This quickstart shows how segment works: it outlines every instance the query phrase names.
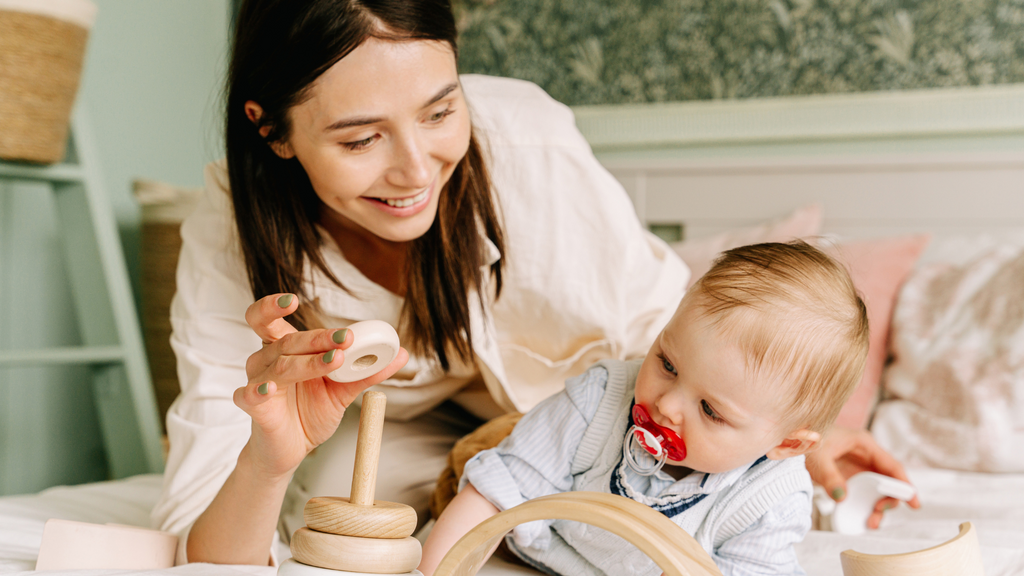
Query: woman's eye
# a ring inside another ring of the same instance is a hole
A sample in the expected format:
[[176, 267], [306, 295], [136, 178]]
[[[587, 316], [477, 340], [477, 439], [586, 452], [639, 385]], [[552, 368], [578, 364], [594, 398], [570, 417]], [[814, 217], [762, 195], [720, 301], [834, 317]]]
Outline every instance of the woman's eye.
[[375, 140], [376, 136], [372, 136], [355, 142], [344, 143], [344, 146], [350, 150], [359, 150], [367, 147], [372, 144]]
[[704, 414], [713, 421], [717, 423], [722, 423], [723, 419], [715, 413], [715, 412], [711, 407], [705, 400], [701, 400], [701, 408]]
[[663, 366], [666, 371], [672, 374], [676, 374], [677, 373], [675, 368], [667, 359], [663, 358], [662, 357]]
[[429, 118], [429, 121], [434, 122], [439, 122], [449, 115], [455, 112], [449, 108], [431, 115]]

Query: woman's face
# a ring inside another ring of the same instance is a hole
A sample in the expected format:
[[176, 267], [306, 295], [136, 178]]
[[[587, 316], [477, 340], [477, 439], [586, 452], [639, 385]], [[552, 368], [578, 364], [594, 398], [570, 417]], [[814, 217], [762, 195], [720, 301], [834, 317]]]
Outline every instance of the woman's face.
[[456, 166], [468, 149], [471, 130], [469, 114], [460, 86], [454, 54], [448, 43], [429, 41], [388, 41], [370, 38], [326, 71], [311, 87], [310, 98], [290, 110], [291, 131], [286, 141], [274, 147], [282, 157], [296, 157], [307, 173], [315, 191], [326, 207], [324, 219], [353, 231], [364, 230], [391, 242], [404, 242], [420, 237], [429, 229], [437, 213], [439, 197]]

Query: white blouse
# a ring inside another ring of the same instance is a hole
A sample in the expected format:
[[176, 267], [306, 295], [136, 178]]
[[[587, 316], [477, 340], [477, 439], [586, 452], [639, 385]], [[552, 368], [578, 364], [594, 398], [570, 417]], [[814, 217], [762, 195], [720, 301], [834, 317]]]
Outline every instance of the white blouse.
[[[480, 375], [495, 404], [504, 410], [525, 412], [545, 398], [563, 389], [565, 378], [579, 374], [599, 359], [642, 357], [674, 311], [685, 290], [690, 271], [666, 244], [643, 229], [622, 186], [600, 165], [576, 127], [571, 111], [528, 81], [466, 75], [461, 80], [475, 131], [486, 151], [503, 224], [506, 246], [501, 297], [493, 302], [491, 286], [485, 285], [486, 314], [475, 301], [470, 304], [475, 366], [455, 366], [446, 374], [434, 360], [414, 357], [398, 375], [377, 387], [388, 395], [388, 418], [411, 419], [432, 409]], [[177, 271], [177, 292], [171, 305], [172, 346], [176, 354], [181, 393], [166, 415], [170, 449], [161, 498], [153, 512], [155, 527], [184, 535], [223, 485], [250, 434], [251, 418], [232, 403], [232, 392], [246, 383], [245, 361], [262, 343], [244, 320], [245, 309], [253, 302], [233, 218], [225, 163], [207, 166], [205, 195], [181, 228], [183, 244]], [[326, 326], [342, 327], [359, 320], [380, 319], [397, 326], [403, 300], [363, 276], [327, 237], [323, 253], [330, 268], [350, 291], [339, 289], [320, 274], [311, 274], [306, 287], [324, 310]], [[490, 249], [480, 266], [488, 266], [500, 257], [489, 241]]]

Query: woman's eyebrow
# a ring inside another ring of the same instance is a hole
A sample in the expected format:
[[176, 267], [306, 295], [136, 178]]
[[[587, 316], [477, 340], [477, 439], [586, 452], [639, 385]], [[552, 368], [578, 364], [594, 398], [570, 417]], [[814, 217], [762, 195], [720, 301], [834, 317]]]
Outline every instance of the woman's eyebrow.
[[367, 117], [357, 117], [339, 120], [331, 124], [324, 129], [324, 132], [329, 132], [346, 128], [371, 124], [381, 122], [385, 119], [381, 117]]
[[449, 94], [453, 91], [459, 87], [458, 82], [453, 82], [443, 88], [423, 106], [425, 107], [429, 106], [440, 100]]
[[[381, 122], [386, 119], [382, 117], [356, 117], [339, 120], [327, 126], [323, 132], [328, 132], [356, 126], [361, 126]], [[453, 82], [443, 88], [426, 103], [424, 107], [430, 106], [443, 98], [458, 88], [459, 86], [458, 82]]]

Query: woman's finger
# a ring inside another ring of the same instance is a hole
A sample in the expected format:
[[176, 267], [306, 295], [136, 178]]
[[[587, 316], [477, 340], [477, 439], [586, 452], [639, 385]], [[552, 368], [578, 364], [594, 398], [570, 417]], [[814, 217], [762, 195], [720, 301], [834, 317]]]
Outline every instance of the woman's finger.
[[[872, 470], [881, 474], [901, 480], [909, 484], [910, 480], [902, 464], [894, 457], [879, 446], [872, 437], [869, 448], [870, 450], [870, 461]], [[920, 507], [920, 502], [916, 494], [907, 504], [915, 509]]]
[[885, 512], [897, 506], [899, 502], [896, 498], [885, 497], [879, 500], [875, 505], [867, 520], [867, 527], [871, 529], [877, 529], [879, 526]]
[[233, 394], [233, 400], [236, 405], [248, 414], [258, 406], [270, 400], [277, 393], [277, 386], [275, 382], [271, 381], [263, 382], [251, 382], [245, 386], [235, 390]]
[[340, 329], [323, 329], [311, 330], [286, 334], [269, 347], [273, 349], [275, 353], [282, 355], [302, 355], [320, 353], [325, 353], [332, 349], [347, 349], [353, 344], [353, 337], [345, 327]]
[[[300, 380], [322, 376], [322, 371], [307, 372], [300, 368], [298, 372], [288, 370], [295, 367], [296, 363], [293, 357], [308, 357], [325, 354], [333, 349], [346, 349], [352, 345], [353, 338], [347, 329], [321, 329], [287, 334], [275, 342], [266, 344], [259, 350], [250, 355], [246, 363], [247, 376], [251, 379], [276, 379], [281, 382], [291, 382], [288, 377], [300, 377]], [[313, 361], [316, 367], [321, 367]]]
[[297, 382], [324, 377], [331, 372], [340, 368], [344, 361], [344, 351], [332, 349], [324, 353], [318, 353], [302, 355], [278, 355], [267, 365], [249, 376], [251, 381], [271, 381], [288, 383]]
[[830, 450], [820, 449], [807, 454], [806, 465], [813, 481], [824, 487], [832, 499], [838, 502], [846, 498], [846, 484], [844, 475], [840, 471]]
[[293, 313], [298, 307], [298, 299], [292, 294], [283, 293], [265, 296], [252, 304], [246, 309], [245, 318], [247, 323], [265, 343], [272, 343], [286, 335], [297, 331], [283, 318]]

